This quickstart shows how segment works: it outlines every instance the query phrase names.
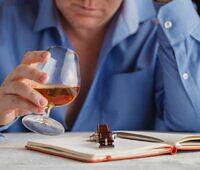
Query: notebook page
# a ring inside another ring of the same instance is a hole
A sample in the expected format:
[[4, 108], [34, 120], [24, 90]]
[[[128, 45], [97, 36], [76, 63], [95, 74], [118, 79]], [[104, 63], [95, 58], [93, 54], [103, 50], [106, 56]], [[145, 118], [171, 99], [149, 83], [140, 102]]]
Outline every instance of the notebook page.
[[45, 139], [37, 140], [33, 140], [29, 141], [28, 145], [41, 146], [45, 147], [49, 146], [58, 150], [64, 151], [68, 153], [74, 153], [83, 155], [87, 157], [93, 157], [97, 156], [99, 157], [107, 155], [125, 155], [133, 153], [138, 153], [150, 150], [154, 148], [159, 148], [169, 146], [163, 143], [157, 143], [147, 142], [117, 138], [114, 143], [115, 147], [113, 148], [99, 148], [99, 144], [95, 142], [88, 141], [90, 134], [80, 134], [82, 135], [68, 137], [56, 138]]
[[139, 134], [148, 136], [160, 139], [171, 145], [175, 145], [178, 142], [185, 138], [192, 136], [200, 136], [200, 134], [198, 133], [182, 133], [166, 132], [160, 132], [144, 131], [122, 131], [125, 132], [135, 134], [136, 134], [140, 135]]

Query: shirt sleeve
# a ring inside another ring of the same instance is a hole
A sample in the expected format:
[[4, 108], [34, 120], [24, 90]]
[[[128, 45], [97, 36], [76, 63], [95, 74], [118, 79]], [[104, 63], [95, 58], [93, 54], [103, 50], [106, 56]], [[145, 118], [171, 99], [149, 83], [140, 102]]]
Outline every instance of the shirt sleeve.
[[163, 84], [160, 95], [157, 95], [157, 103], [163, 103], [162, 110], [158, 116], [158, 120], [156, 122], [156, 129], [161, 130], [164, 126], [173, 131], [200, 131], [200, 19], [191, 0], [173, 0], [173, 1], [164, 5], [157, 6], [158, 13], [157, 17], [159, 25], [157, 34], [160, 47], [158, 51], [158, 62], [160, 65], [159, 72], [162, 72], [162, 75], [157, 74], [161, 77], [157, 77], [157, 81], [162, 80]]
[[18, 116], [17, 118], [7, 125], [1, 126], [0, 127], [0, 132], [4, 132], [2, 131], [6, 130], [14, 123], [20, 118]]

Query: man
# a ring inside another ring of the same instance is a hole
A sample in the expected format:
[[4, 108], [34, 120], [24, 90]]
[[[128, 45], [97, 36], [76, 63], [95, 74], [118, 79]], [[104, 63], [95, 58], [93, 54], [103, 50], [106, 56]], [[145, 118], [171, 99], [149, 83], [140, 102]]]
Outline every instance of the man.
[[32, 86], [33, 81], [44, 83], [48, 80], [48, 75], [34, 68], [33, 64], [39, 62], [45, 62], [51, 57], [49, 53], [44, 51], [51, 45], [60, 45], [75, 49], [79, 55], [81, 72], [82, 85], [80, 94], [73, 104], [64, 109], [56, 108], [53, 117], [62, 122], [66, 111], [66, 128], [72, 131], [78, 131], [95, 130], [97, 123], [107, 122], [113, 130], [143, 130], [152, 129], [170, 131], [200, 131], [200, 98], [199, 89], [200, 85], [199, 76], [199, 61], [198, 56], [199, 52], [200, 30], [199, 19], [191, 0], [159, 0], [154, 9], [153, 0], [54, 0], [45, 1], [7, 0], [1, 5], [0, 26], [0, 61], [1, 75], [0, 80], [2, 84], [0, 92], [0, 118], [1, 132], [26, 131], [18, 117], [32, 112], [42, 114], [47, 101], [44, 97], [35, 91]]

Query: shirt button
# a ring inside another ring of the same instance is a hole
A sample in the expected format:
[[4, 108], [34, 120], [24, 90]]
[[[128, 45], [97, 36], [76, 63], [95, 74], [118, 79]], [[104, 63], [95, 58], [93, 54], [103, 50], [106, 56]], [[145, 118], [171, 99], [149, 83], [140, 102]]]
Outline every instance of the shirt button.
[[167, 21], [164, 23], [164, 27], [167, 29], [168, 29], [172, 28], [172, 24], [173, 25], [171, 21]]
[[187, 80], [189, 77], [188, 73], [184, 73], [182, 76], [184, 80]]

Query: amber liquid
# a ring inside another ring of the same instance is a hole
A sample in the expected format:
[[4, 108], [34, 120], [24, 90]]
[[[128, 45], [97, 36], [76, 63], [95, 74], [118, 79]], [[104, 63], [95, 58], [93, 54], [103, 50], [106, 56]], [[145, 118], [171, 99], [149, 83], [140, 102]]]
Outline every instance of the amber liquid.
[[36, 90], [45, 97], [48, 101], [48, 105], [53, 107], [65, 105], [70, 103], [75, 99], [79, 92], [80, 88], [79, 86], [74, 87], [70, 87], [61, 85], [43, 85], [40, 87], [33, 88]]

